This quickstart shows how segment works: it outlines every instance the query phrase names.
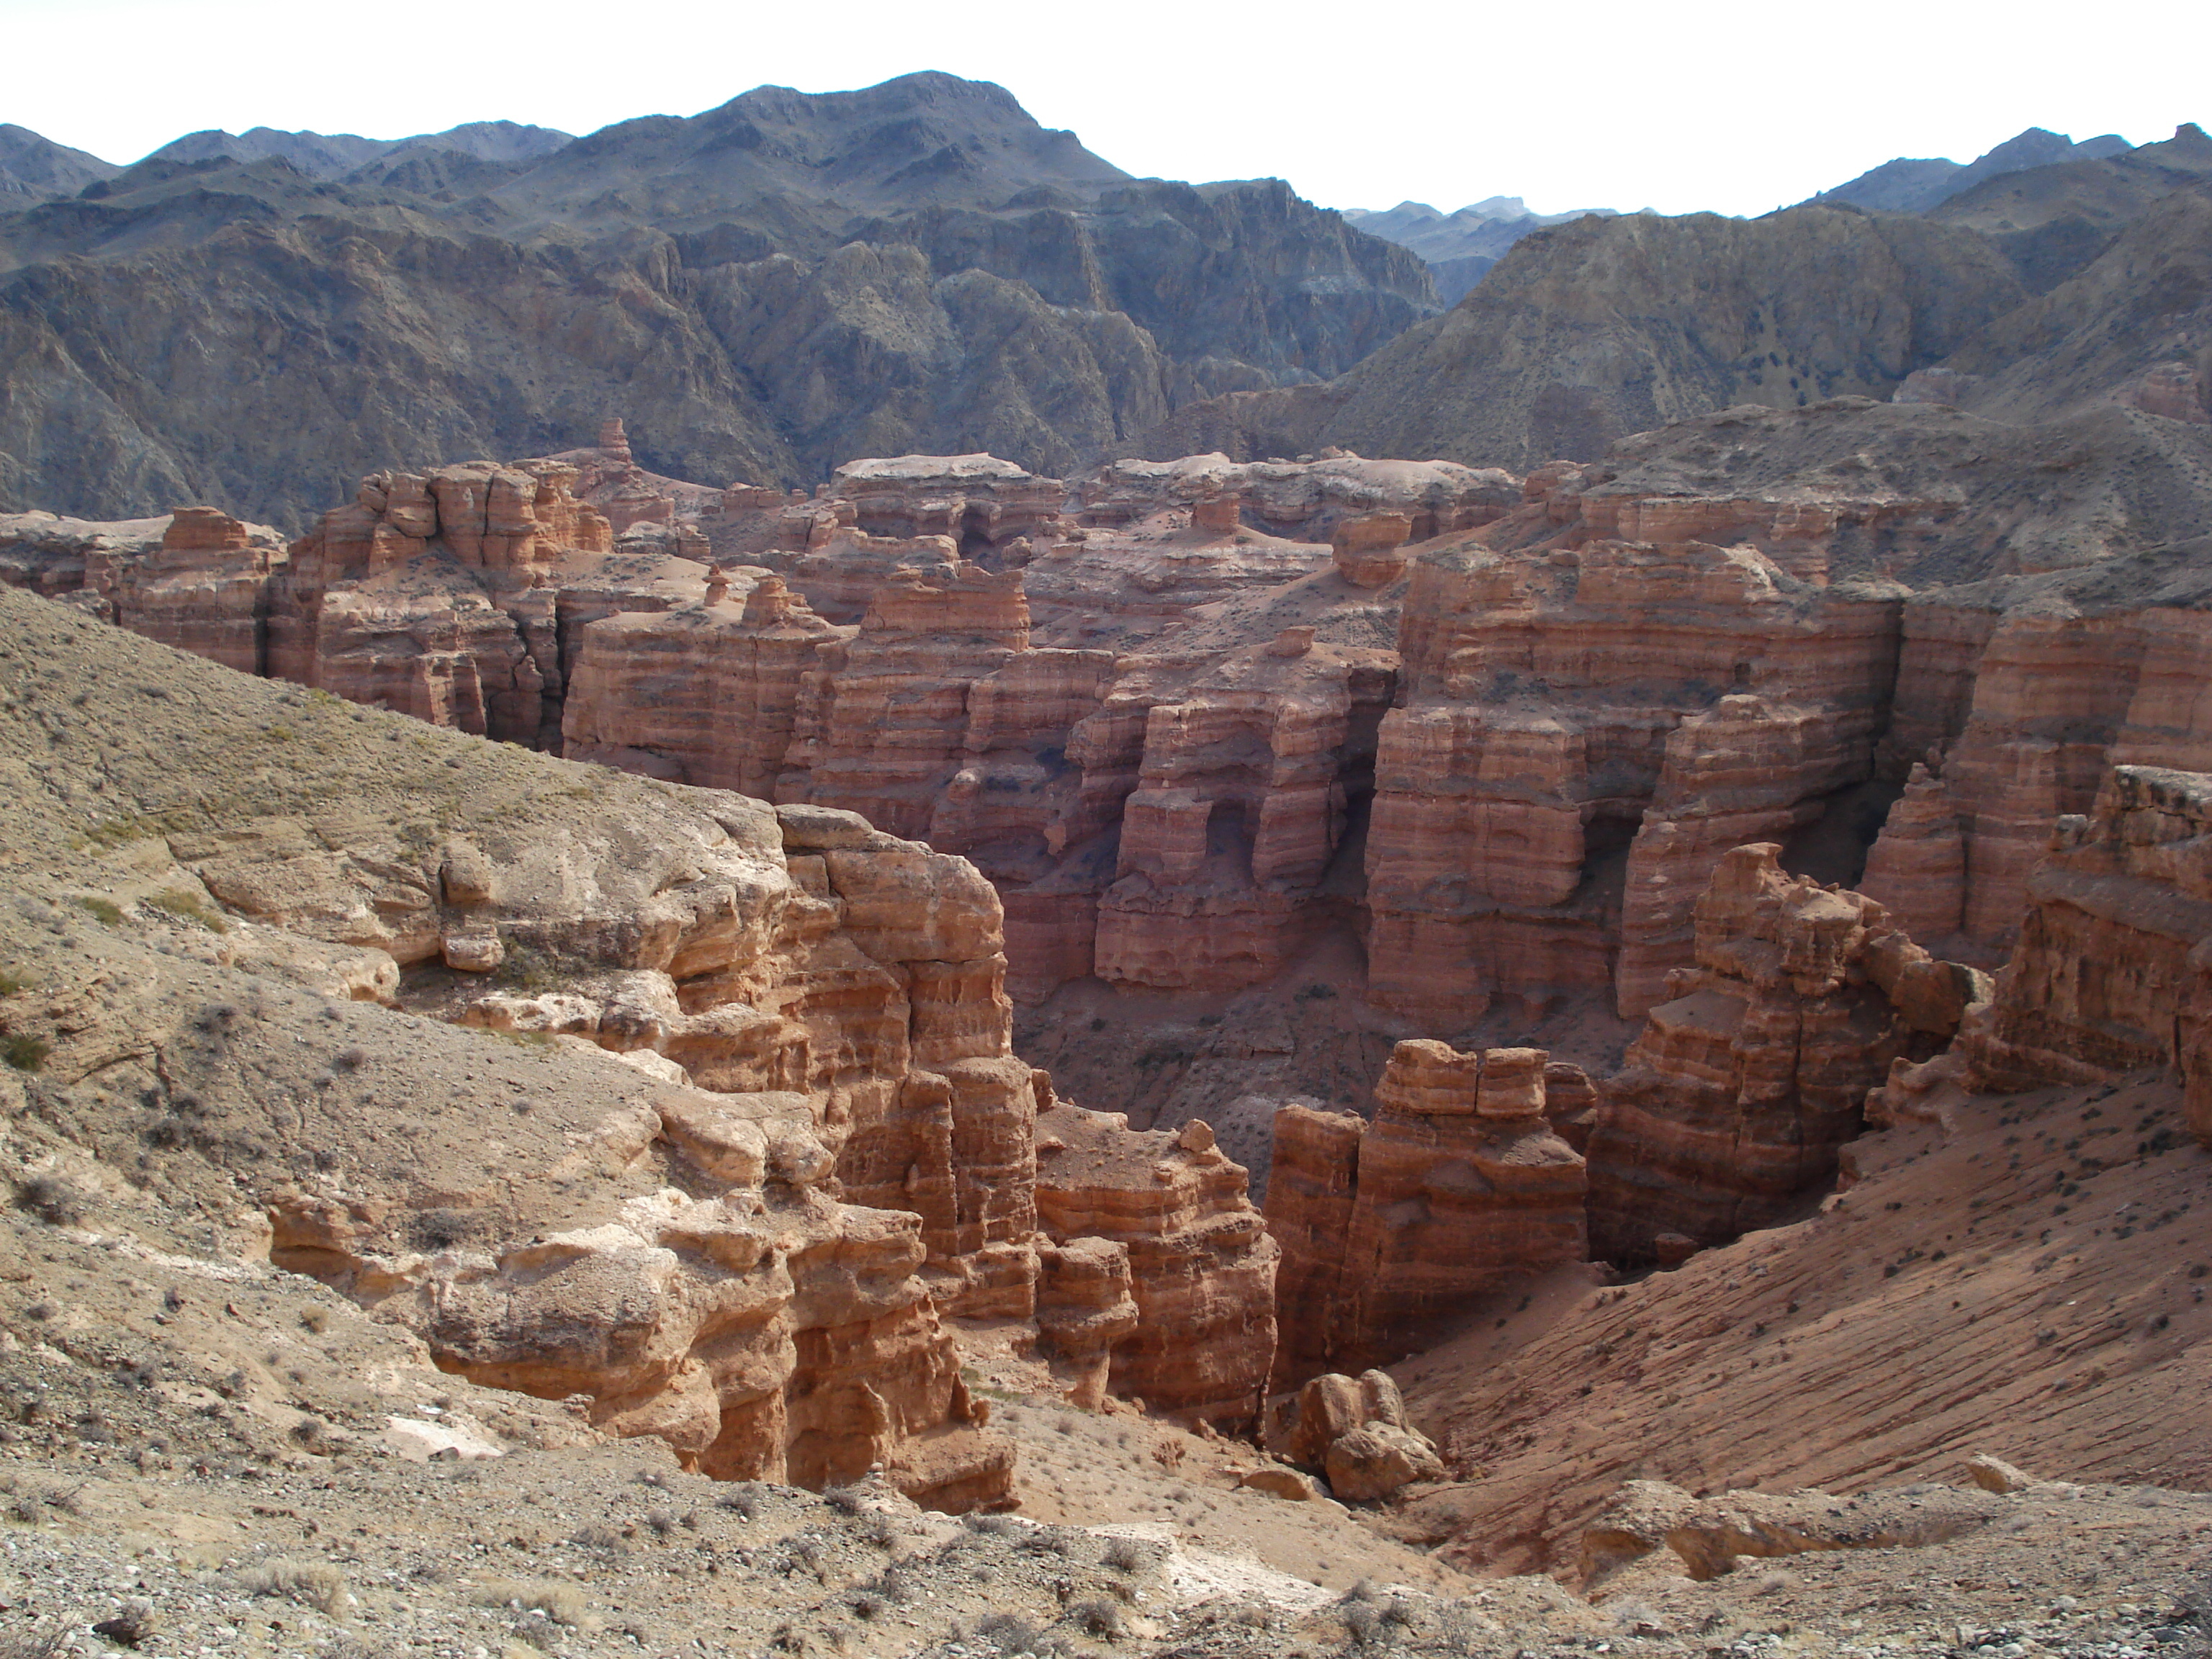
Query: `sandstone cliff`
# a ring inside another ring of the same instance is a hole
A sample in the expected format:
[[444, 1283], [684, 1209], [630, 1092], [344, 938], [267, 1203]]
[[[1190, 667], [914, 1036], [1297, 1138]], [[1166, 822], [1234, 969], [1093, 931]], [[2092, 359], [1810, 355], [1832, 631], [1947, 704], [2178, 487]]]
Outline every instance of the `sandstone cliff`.
[[2203, 847], [2212, 817], [2212, 775], [2143, 766], [2119, 766], [2109, 774], [2089, 815], [2063, 817], [2052, 829], [2047, 855], [2027, 875], [2027, 911], [1990, 1007], [1963, 1035], [1964, 1073], [1975, 1088], [1987, 1091], [2016, 1091], [2052, 1082], [2087, 1083], [2152, 1069], [2178, 1073], [2185, 1080], [2189, 1124], [2199, 1137], [2212, 1144], [2212, 899]]
[[1867, 1093], [1883, 1081], [1894, 1061], [1926, 1060], [1952, 1039], [1968, 1008], [1989, 997], [1987, 977], [1960, 964], [1936, 961], [1893, 926], [1881, 907], [1859, 894], [1784, 874], [1771, 842], [1731, 849], [1695, 906], [1696, 965], [1673, 970], [1620, 1073], [1601, 1084], [1588, 1140], [1590, 1247], [1600, 1259], [1628, 1262], [1723, 1241], [1782, 1218], [1832, 1178], [1840, 1146], [1863, 1131]]
[[[1030, 1322], [1039, 1280], [1035, 1073], [1009, 1056], [997, 896], [967, 863], [875, 830], [855, 815], [622, 777], [245, 678], [9, 592], [7, 742], [15, 769], [7, 878], [54, 933], [18, 929], [4, 1018], [13, 1054], [34, 1056], [82, 1137], [142, 1089], [158, 1179], [235, 1191], [278, 1265], [312, 1274], [425, 1340], [443, 1366], [551, 1401], [587, 1395], [589, 1420], [611, 1434], [653, 1434], [708, 1474], [823, 1485], [879, 1467], [918, 1499], [960, 1509], [1006, 1498], [1011, 1456], [963, 1384], [947, 1315]], [[1202, 1234], [1167, 1270], [1192, 1295], [1251, 1304], [1259, 1325], [1176, 1344], [1176, 1364], [1264, 1375], [1273, 1257], [1262, 1249], [1234, 1273], [1215, 1265], [1224, 1228], [1266, 1243], [1236, 1169], [1216, 1156], [1204, 1188]]]
[[1433, 1040], [1399, 1043], [1376, 1089], [1374, 1121], [1290, 1105], [1278, 1113], [1267, 1224], [1284, 1252], [1278, 1283], [1279, 1337], [1273, 1384], [1278, 1389], [1297, 1387], [1321, 1371], [1390, 1362], [1421, 1347], [1440, 1322], [1517, 1279], [1586, 1258], [1583, 1163], [1545, 1120], [1545, 1054], [1528, 1048], [1463, 1054]]

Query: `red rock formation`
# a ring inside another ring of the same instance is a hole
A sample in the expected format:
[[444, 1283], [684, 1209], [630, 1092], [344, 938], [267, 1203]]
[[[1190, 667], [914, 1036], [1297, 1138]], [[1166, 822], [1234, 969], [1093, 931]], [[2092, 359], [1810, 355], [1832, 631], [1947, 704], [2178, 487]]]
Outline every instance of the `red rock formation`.
[[1545, 1121], [1547, 1059], [1540, 1050], [1515, 1048], [1462, 1054], [1439, 1042], [1401, 1042], [1376, 1088], [1374, 1122], [1292, 1104], [1278, 1111], [1267, 1222], [1281, 1249], [1274, 1387], [1289, 1388], [1324, 1370], [1392, 1360], [1414, 1349], [1437, 1322], [1521, 1277], [1585, 1258], [1583, 1162]]
[[562, 753], [684, 783], [769, 797], [786, 767], [811, 675], [819, 668], [818, 647], [847, 635], [824, 623], [773, 573], [743, 567], [708, 586], [702, 605], [657, 611], [623, 611], [586, 625], [562, 709]]
[[1112, 981], [1165, 988], [1237, 987], [1270, 977], [1296, 947], [1347, 829], [1348, 792], [1367, 776], [1374, 735], [1394, 684], [1385, 653], [1308, 644], [1290, 651], [1279, 641], [1232, 651], [1217, 662], [1188, 665], [1160, 660], [1125, 663], [1099, 712], [1075, 729], [1066, 751], [1083, 769], [1081, 791], [1061, 833], [1071, 842], [1121, 819], [1116, 878], [1098, 900], [1095, 972]]
[[1883, 905], [1900, 927], [1918, 939], [1937, 942], [1960, 933], [1966, 878], [1966, 848], [1958, 813], [1944, 780], [1930, 775], [1925, 766], [1915, 763], [1901, 798], [1892, 808], [1869, 855], [1858, 890]]
[[1407, 556], [1401, 550], [1412, 538], [1413, 520], [1402, 513], [1371, 513], [1340, 520], [1335, 528], [1331, 549], [1336, 567], [1342, 578], [1359, 587], [1381, 587], [1397, 579], [1405, 570]]
[[2191, 1127], [2212, 1144], [2212, 775], [2123, 765], [2111, 771], [2089, 816], [2060, 819], [2045, 859], [2028, 877], [2028, 909], [1990, 1009], [1969, 1024], [1960, 1043], [1971, 1085], [1984, 1091], [2009, 1091], [2057, 1082], [2094, 1082], [2146, 1067], [2176, 1067], [2185, 1077]]
[[1826, 795], [1870, 775], [1893, 667], [1897, 599], [1882, 589], [1804, 586], [1752, 549], [1585, 540], [1571, 514], [1566, 532], [1546, 534], [1558, 498], [1550, 495], [1493, 529], [1500, 538], [1538, 537], [1528, 552], [1493, 552], [1478, 538], [1428, 555], [1414, 568], [1401, 631], [1403, 693], [1382, 727], [1374, 818], [1368, 845], [1370, 980], [1378, 1000], [1421, 1017], [1463, 1024], [1501, 993], [1532, 1000], [1613, 982], [1623, 1013], [1641, 1012], [1658, 994], [1668, 969], [1688, 961], [1690, 907], [1729, 848], [1818, 818]]
[[1112, 1392], [1185, 1419], [1248, 1428], [1256, 1424], [1276, 1341], [1275, 1276], [1279, 1251], [1246, 1196], [1245, 1172], [1220, 1152], [1205, 1123], [1193, 1122], [1178, 1132], [1131, 1133], [1126, 1118], [1057, 1102], [1036, 1117], [1036, 1211], [1046, 1230], [1058, 1243], [1098, 1238], [1126, 1247], [1139, 1323], [1112, 1351]]
[[1217, 453], [1162, 463], [1126, 459], [1109, 462], [1077, 483], [1081, 521], [1087, 526], [1124, 526], [1171, 507], [1196, 511], [1199, 503], [1234, 495], [1243, 522], [1273, 535], [1328, 543], [1344, 519], [1376, 513], [1402, 514], [1409, 520], [1408, 540], [1421, 541], [1490, 523], [1520, 501], [1518, 481], [1495, 469], [1472, 469], [1441, 461], [1368, 460], [1340, 451], [1315, 460], [1236, 464]]
[[1772, 1223], [1834, 1174], [1838, 1146], [1861, 1132], [1866, 1094], [1884, 1079], [1893, 1060], [1927, 1058], [1954, 1033], [1967, 1006], [1986, 994], [1986, 980], [1968, 969], [1930, 958], [1864, 896], [1784, 874], [1772, 843], [1729, 851], [1695, 908], [1696, 966], [1673, 971], [1621, 1073], [1604, 1084], [1589, 1141], [1590, 1246], [1604, 1260], [1650, 1261], [1662, 1234], [1709, 1245]]
[[1141, 1318], [1134, 1297], [1128, 1246], [1103, 1238], [1084, 1237], [1041, 1247], [1036, 1318], [1042, 1345], [1072, 1404], [1085, 1409], [1097, 1409], [1108, 1395], [1114, 1348], [1135, 1330]]
[[[2165, 605], [2092, 610], [2070, 599], [2069, 583], [1992, 587], [1972, 600], [1937, 594], [1908, 606], [1893, 748], [1909, 757], [1942, 749], [1942, 787], [1958, 826], [1964, 863], [1959, 929], [1988, 951], [2007, 948], [2027, 909], [2028, 878], [2059, 817], [2090, 813], [2111, 765], [2136, 764], [2193, 769], [2212, 767], [2212, 708], [2199, 690], [2212, 618], [2199, 610]], [[1911, 840], [1925, 808], [1910, 796], [1896, 808], [1901, 837]]]
[[987, 453], [951, 457], [916, 456], [853, 461], [837, 469], [830, 486], [832, 495], [851, 503], [858, 529], [868, 535], [891, 538], [945, 537], [952, 539], [961, 556], [988, 562], [1016, 540], [1049, 535], [1057, 528], [1066, 493], [1059, 479], [1039, 477]]

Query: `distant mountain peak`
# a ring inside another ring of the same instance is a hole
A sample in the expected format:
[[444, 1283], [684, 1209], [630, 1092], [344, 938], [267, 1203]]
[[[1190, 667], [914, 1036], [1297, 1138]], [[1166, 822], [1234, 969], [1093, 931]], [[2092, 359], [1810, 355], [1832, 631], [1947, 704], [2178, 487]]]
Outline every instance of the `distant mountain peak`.
[[2102, 135], [2075, 144], [2068, 135], [2031, 126], [1964, 165], [1946, 158], [1893, 158], [1850, 180], [1810, 198], [1811, 202], [1846, 204], [1874, 211], [1923, 213], [1990, 178], [2068, 161], [2099, 160], [2129, 152], [2133, 147], [2117, 135]]

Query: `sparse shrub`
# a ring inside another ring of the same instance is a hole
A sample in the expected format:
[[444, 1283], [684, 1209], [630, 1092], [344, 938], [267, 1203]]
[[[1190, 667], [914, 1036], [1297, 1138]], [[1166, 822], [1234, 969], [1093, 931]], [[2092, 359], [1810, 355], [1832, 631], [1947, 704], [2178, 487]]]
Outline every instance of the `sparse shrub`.
[[0, 1634], [0, 1659], [60, 1659], [72, 1652], [69, 1631], [62, 1626], [50, 1629], [22, 1631]]
[[1338, 1613], [1354, 1644], [1364, 1647], [1378, 1639], [1382, 1631], [1383, 1622], [1381, 1609], [1368, 1601], [1348, 1598], [1339, 1606]]
[[46, 1042], [27, 1033], [11, 1033], [0, 1039], [0, 1058], [14, 1069], [27, 1073], [35, 1073], [41, 1069], [51, 1051]]
[[83, 1220], [91, 1203], [88, 1195], [74, 1183], [57, 1176], [44, 1175], [33, 1177], [18, 1187], [15, 1201], [17, 1207], [33, 1214], [49, 1224], [58, 1226], [73, 1225]]
[[872, 1621], [888, 1609], [889, 1602], [884, 1596], [871, 1590], [863, 1589], [851, 1593], [847, 1599], [847, 1604], [857, 1618], [864, 1621]]
[[718, 1507], [734, 1513], [748, 1522], [757, 1517], [760, 1506], [758, 1488], [755, 1483], [745, 1482], [734, 1485], [717, 1499]]
[[209, 931], [220, 933], [228, 932], [228, 921], [218, 913], [210, 909], [195, 894], [185, 889], [169, 889], [148, 896], [142, 902], [147, 906]]
[[1109, 1540], [1105, 1547], [1103, 1558], [1105, 1565], [1116, 1571], [1132, 1573], [1139, 1570], [1144, 1563], [1145, 1553], [1140, 1544], [1133, 1538], [1116, 1537]]
[[1067, 1610], [1067, 1620], [1085, 1634], [1099, 1639], [1119, 1640], [1126, 1634], [1127, 1625], [1121, 1607], [1113, 1600], [1099, 1597], [1082, 1600], [1073, 1604]]
[[825, 1502], [838, 1514], [848, 1516], [856, 1516], [865, 1508], [865, 1493], [852, 1485], [827, 1487], [822, 1495]]
[[344, 1576], [329, 1563], [281, 1559], [245, 1571], [240, 1577], [240, 1585], [250, 1596], [288, 1599], [333, 1617], [343, 1608], [347, 1597]]
[[94, 896], [82, 896], [72, 901], [80, 908], [104, 924], [111, 926], [119, 925], [123, 919], [123, 911], [109, 899]]
[[582, 1591], [577, 1585], [557, 1580], [514, 1580], [495, 1578], [483, 1581], [477, 1589], [476, 1598], [480, 1605], [507, 1607], [519, 1612], [535, 1612], [563, 1626], [578, 1627], [584, 1622], [586, 1604]]
[[896, 1548], [902, 1535], [887, 1516], [878, 1513], [870, 1518], [862, 1529], [862, 1539], [872, 1547], [887, 1551]]
[[1006, 1612], [994, 1612], [983, 1617], [975, 1626], [976, 1636], [993, 1644], [1006, 1653], [1034, 1651], [1042, 1635], [1042, 1631], [1035, 1622], [1020, 1615]]
[[665, 1539], [672, 1535], [678, 1524], [676, 1518], [672, 1511], [665, 1509], [655, 1509], [646, 1516], [646, 1524], [658, 1538]]
[[1021, 1523], [1005, 1515], [971, 1512], [963, 1518], [963, 1524], [970, 1530], [987, 1536], [1006, 1537], [1021, 1530]]

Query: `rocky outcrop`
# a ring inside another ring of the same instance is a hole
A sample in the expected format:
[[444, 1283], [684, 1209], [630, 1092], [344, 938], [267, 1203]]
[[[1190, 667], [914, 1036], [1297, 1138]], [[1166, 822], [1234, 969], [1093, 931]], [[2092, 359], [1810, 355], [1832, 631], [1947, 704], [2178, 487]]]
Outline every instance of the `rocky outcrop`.
[[[0, 738], [42, 761], [11, 796], [10, 880], [43, 859], [75, 858], [68, 880], [161, 899], [96, 973], [52, 976], [5, 1013], [10, 1032], [38, 1042], [56, 1085], [130, 1075], [205, 1134], [156, 1136], [164, 1158], [234, 1159], [240, 1191], [267, 1217], [269, 1254], [416, 1332], [447, 1370], [553, 1400], [583, 1395], [599, 1428], [666, 1440], [686, 1466], [723, 1476], [831, 1483], [879, 1468], [911, 1496], [951, 1508], [1004, 1501], [1012, 1458], [966, 1392], [942, 1314], [963, 1309], [1026, 1320], [1036, 1280], [1032, 1072], [1008, 1057], [994, 895], [965, 863], [879, 834], [858, 818], [592, 771], [237, 677], [15, 593], [0, 593], [10, 637], [46, 663], [77, 662], [87, 693], [73, 713], [101, 735], [56, 748], [16, 698]], [[334, 971], [408, 1012], [324, 999]], [[132, 825], [66, 855], [94, 798], [104, 820]], [[268, 1160], [268, 1133], [301, 1156]], [[270, 756], [277, 716], [294, 735]]]
[[1956, 1033], [1968, 1008], [1988, 997], [1988, 980], [1967, 967], [1932, 959], [1866, 896], [1784, 873], [1772, 843], [1754, 843], [1728, 852], [1695, 908], [1696, 965], [1671, 972], [1620, 1073], [1603, 1084], [1589, 1141], [1590, 1248], [1602, 1260], [1649, 1261], [1674, 1237], [1697, 1247], [1776, 1222], [1834, 1174], [1839, 1146], [1862, 1132], [1866, 1097], [1899, 1060], [1927, 1060]]
[[2205, 851], [2212, 828], [2212, 775], [2123, 765], [2110, 773], [2089, 815], [2063, 817], [2054, 830], [2046, 856], [2029, 874], [2027, 912], [1990, 1007], [1962, 1034], [1967, 1079], [1979, 1091], [2007, 1091], [2058, 1083], [2094, 1082], [2145, 1068], [2173, 1068], [2185, 1077], [2191, 1127], [2212, 1145], [2212, 863]]
[[1281, 1247], [1275, 1387], [1286, 1389], [1331, 1367], [1388, 1362], [1415, 1349], [1436, 1322], [1525, 1275], [1585, 1259], [1584, 1164], [1545, 1121], [1546, 1054], [1522, 1048], [1462, 1053], [1433, 1040], [1400, 1042], [1376, 1089], [1374, 1121], [1292, 1104], [1277, 1113], [1267, 1224]]
[[1355, 1378], [1334, 1372], [1314, 1376], [1271, 1414], [1268, 1427], [1269, 1445], [1327, 1475], [1331, 1494], [1347, 1502], [1370, 1502], [1388, 1498], [1414, 1481], [1443, 1478], [1445, 1470], [1433, 1443], [1408, 1424], [1398, 1386], [1385, 1371], [1371, 1369]]
[[831, 478], [830, 494], [851, 503], [857, 529], [872, 537], [908, 538], [938, 536], [950, 538], [963, 557], [995, 554], [1003, 558], [1017, 542], [1032, 542], [1058, 531], [1066, 494], [1059, 479], [1040, 477], [988, 453], [947, 457], [911, 455], [895, 459], [852, 460], [839, 467]]
[[[1891, 847], [1869, 867], [1901, 897], [1957, 866], [1955, 931], [1994, 963], [2011, 944], [2029, 904], [2028, 881], [2059, 818], [2089, 815], [2112, 766], [2134, 764], [2192, 770], [2212, 767], [2212, 714], [2195, 691], [2212, 621], [2195, 603], [2191, 581], [2166, 578], [2160, 560], [2016, 580], [1918, 599], [1907, 607], [1893, 746], [1901, 756], [1931, 758], [1929, 773], [1892, 811]], [[1930, 924], [1951, 920], [1949, 902], [1923, 887]]]
[[[1624, 1016], [1650, 1006], [1668, 969], [1690, 960], [1690, 907], [1729, 848], [1818, 822], [1833, 794], [1871, 775], [1895, 666], [1896, 589], [1805, 582], [1747, 544], [1723, 548], [1692, 538], [1699, 521], [1675, 522], [1589, 495], [1574, 468], [1531, 475], [1528, 507], [1470, 538], [1426, 555], [1413, 569], [1401, 635], [1403, 690], [1381, 729], [1367, 859], [1370, 976], [1377, 999], [1423, 1018], [1462, 1022], [1504, 994], [1540, 1007], [1548, 997], [1612, 986]], [[1668, 538], [1653, 542], [1613, 538], [1623, 526]]]
[[1239, 523], [1279, 537], [1328, 544], [1345, 523], [1378, 514], [1397, 514], [1408, 520], [1403, 540], [1421, 541], [1489, 523], [1519, 503], [1516, 477], [1494, 468], [1473, 468], [1446, 462], [1372, 459], [1333, 448], [1316, 457], [1236, 462], [1218, 453], [1187, 454], [1175, 459], [1111, 461], [1086, 474], [1076, 485], [1081, 520], [1085, 526], [1122, 526], [1176, 507], [1213, 518], [1212, 529], [1233, 530]]
[[1948, 939], [1960, 933], [1966, 877], [1966, 842], [1947, 784], [1916, 762], [1899, 801], [1893, 805], [1869, 854], [1858, 890], [1884, 906], [1900, 927], [1917, 939], [1934, 941]]
[[1036, 1206], [1040, 1223], [1063, 1249], [1091, 1240], [1125, 1249], [1137, 1324], [1112, 1350], [1110, 1390], [1160, 1412], [1248, 1431], [1257, 1424], [1276, 1340], [1276, 1245], [1247, 1199], [1244, 1171], [1219, 1152], [1203, 1121], [1174, 1131], [1131, 1132], [1127, 1118], [1055, 1102], [1036, 1116]]

